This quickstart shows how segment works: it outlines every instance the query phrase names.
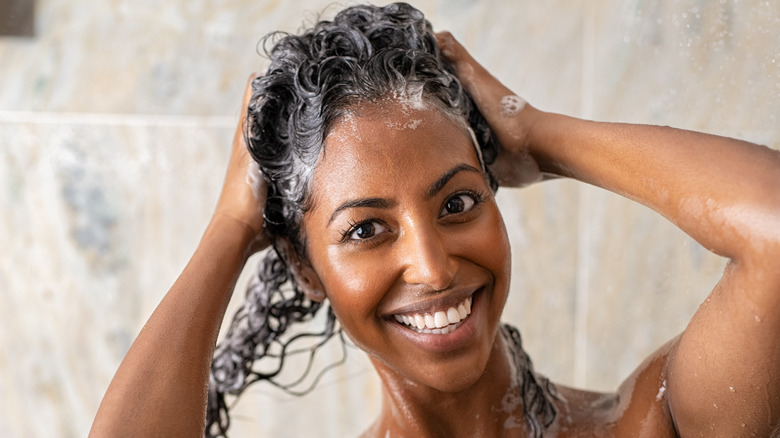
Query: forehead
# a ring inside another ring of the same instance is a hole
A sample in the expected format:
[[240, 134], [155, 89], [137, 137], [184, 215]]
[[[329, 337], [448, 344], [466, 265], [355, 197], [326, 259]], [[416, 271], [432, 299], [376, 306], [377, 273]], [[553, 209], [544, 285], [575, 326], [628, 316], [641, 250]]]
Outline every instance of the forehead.
[[419, 107], [396, 101], [388, 101], [361, 107], [336, 122], [326, 138], [323, 152], [315, 169], [311, 184], [313, 206], [337, 202], [346, 197], [373, 196], [385, 196], [393, 190], [414, 190], [416, 185], [428, 184], [456, 165], [464, 163], [480, 168], [474, 147], [464, 123], [459, 123], [435, 107]]

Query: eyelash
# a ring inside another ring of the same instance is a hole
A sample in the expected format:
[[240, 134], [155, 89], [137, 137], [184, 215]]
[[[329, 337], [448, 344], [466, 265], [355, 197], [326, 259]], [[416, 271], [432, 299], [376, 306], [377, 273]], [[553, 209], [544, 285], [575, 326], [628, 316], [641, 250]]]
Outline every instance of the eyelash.
[[[371, 240], [374, 238], [362, 239], [350, 239], [350, 236], [360, 227], [364, 225], [376, 222], [382, 223], [381, 219], [372, 218], [360, 221], [348, 220], [348, 227], [339, 231], [341, 237], [340, 241], [343, 243], [360, 244]], [[484, 203], [485, 199], [484, 193], [480, 191], [470, 190], [463, 190], [453, 194], [444, 201], [441, 209], [444, 209], [447, 203], [458, 197], [466, 195], [471, 197], [474, 203], [468, 211], [455, 213], [450, 214], [466, 214], [473, 211]]]
[[455, 193], [446, 199], [442, 206], [443, 210], [449, 202], [454, 199], [465, 195], [471, 197], [474, 203], [468, 211], [462, 212], [450, 213], [452, 214], [467, 213], [473, 211], [480, 206], [481, 206], [485, 199], [485, 195], [482, 191], [468, 190], [464, 190]]
[[342, 241], [350, 240], [348, 238], [359, 226], [376, 221], [376, 219], [371, 219], [363, 221], [354, 221], [350, 219], [348, 222], [348, 228], [340, 230], [341, 238]]

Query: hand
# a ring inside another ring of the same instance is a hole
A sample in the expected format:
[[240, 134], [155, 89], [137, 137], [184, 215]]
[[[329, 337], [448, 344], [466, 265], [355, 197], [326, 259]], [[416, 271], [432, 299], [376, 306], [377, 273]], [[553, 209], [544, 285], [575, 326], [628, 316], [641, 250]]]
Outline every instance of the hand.
[[267, 195], [267, 185], [256, 163], [249, 154], [245, 136], [246, 128], [247, 108], [253, 93], [251, 85], [257, 74], [251, 74], [244, 92], [241, 114], [234, 134], [232, 150], [225, 179], [220, 197], [213, 218], [225, 217], [238, 222], [249, 228], [256, 237], [249, 248], [249, 255], [268, 246], [269, 241], [264, 232], [263, 210]]
[[540, 112], [534, 109], [495, 78], [470, 55], [466, 50], [450, 33], [445, 31], [436, 34], [442, 55], [453, 64], [457, 75], [463, 86], [471, 95], [490, 126], [497, 136], [501, 145], [497, 160], [488, 166], [500, 185], [507, 187], [522, 187], [541, 180], [543, 176], [536, 161], [528, 151], [528, 134], [533, 124], [534, 116]]

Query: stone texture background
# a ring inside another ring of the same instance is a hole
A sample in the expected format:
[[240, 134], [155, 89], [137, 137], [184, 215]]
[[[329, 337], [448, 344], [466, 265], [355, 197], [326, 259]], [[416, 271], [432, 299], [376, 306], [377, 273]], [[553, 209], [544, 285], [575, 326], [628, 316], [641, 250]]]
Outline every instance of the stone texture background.
[[[254, 53], [259, 37], [272, 30], [293, 31], [314, 20], [331, 0], [128, 1], [37, 0], [34, 38], [0, 37], [0, 389], [0, 437], [85, 437], [105, 388], [140, 327], [185, 264], [205, 226], [218, 193], [243, 86], [250, 71], [262, 69], [265, 61]], [[540, 108], [589, 118], [670, 125], [728, 135], [780, 148], [780, 6], [775, 0], [579, 1], [421, 0], [416, 2], [438, 29], [450, 29], [497, 77]], [[681, 330], [718, 278], [724, 263], [656, 214], [615, 195], [570, 181], [555, 181], [520, 190], [498, 193], [513, 242], [513, 287], [504, 318], [520, 327], [537, 368], [561, 383], [611, 391], [650, 353]], [[379, 409], [379, 386], [367, 361], [351, 348], [347, 365], [328, 373], [312, 394], [296, 399], [266, 386], [252, 389], [235, 408], [234, 436], [355, 436], [371, 422]]]

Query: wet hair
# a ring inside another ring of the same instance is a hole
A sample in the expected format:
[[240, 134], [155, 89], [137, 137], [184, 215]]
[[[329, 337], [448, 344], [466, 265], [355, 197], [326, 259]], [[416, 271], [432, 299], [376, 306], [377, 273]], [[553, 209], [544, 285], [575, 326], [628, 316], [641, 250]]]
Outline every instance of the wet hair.
[[[310, 358], [308, 374], [315, 351], [329, 339], [343, 336], [331, 309], [307, 298], [289, 271], [290, 254], [282, 254], [280, 242], [287, 240], [298, 258], [305, 258], [305, 235], [300, 224], [311, 202], [310, 181], [328, 133], [335, 123], [363, 104], [389, 99], [412, 101], [434, 106], [472, 129], [485, 164], [492, 164], [500, 145], [472, 99], [462, 87], [451, 65], [442, 58], [430, 24], [420, 11], [405, 3], [395, 3], [384, 7], [354, 6], [339, 12], [332, 21], [322, 20], [299, 35], [274, 33], [264, 38], [262, 44], [270, 61], [266, 74], [252, 81], [253, 95], [248, 108], [247, 137], [250, 153], [257, 162], [268, 185], [268, 196], [264, 211], [266, 229], [273, 246], [267, 253], [247, 291], [246, 300], [235, 316], [225, 339], [217, 346], [210, 375], [206, 430], [207, 437], [225, 436], [230, 422], [225, 394], [239, 395], [252, 383], [263, 379], [292, 393], [302, 393], [294, 387], [302, 380], [287, 384], [277, 381], [291, 342], [313, 336], [322, 339], [309, 349]], [[551, 392], [535, 379], [530, 360], [519, 343], [519, 334], [515, 330], [506, 333], [514, 342], [526, 422], [538, 437], [555, 417], [555, 410], [548, 396]], [[288, 329], [295, 324], [311, 320], [321, 309], [325, 314], [325, 327], [321, 332], [290, 335]], [[485, 168], [492, 190], [498, 188], [495, 180]], [[257, 363], [271, 360], [274, 364], [261, 367]]]

